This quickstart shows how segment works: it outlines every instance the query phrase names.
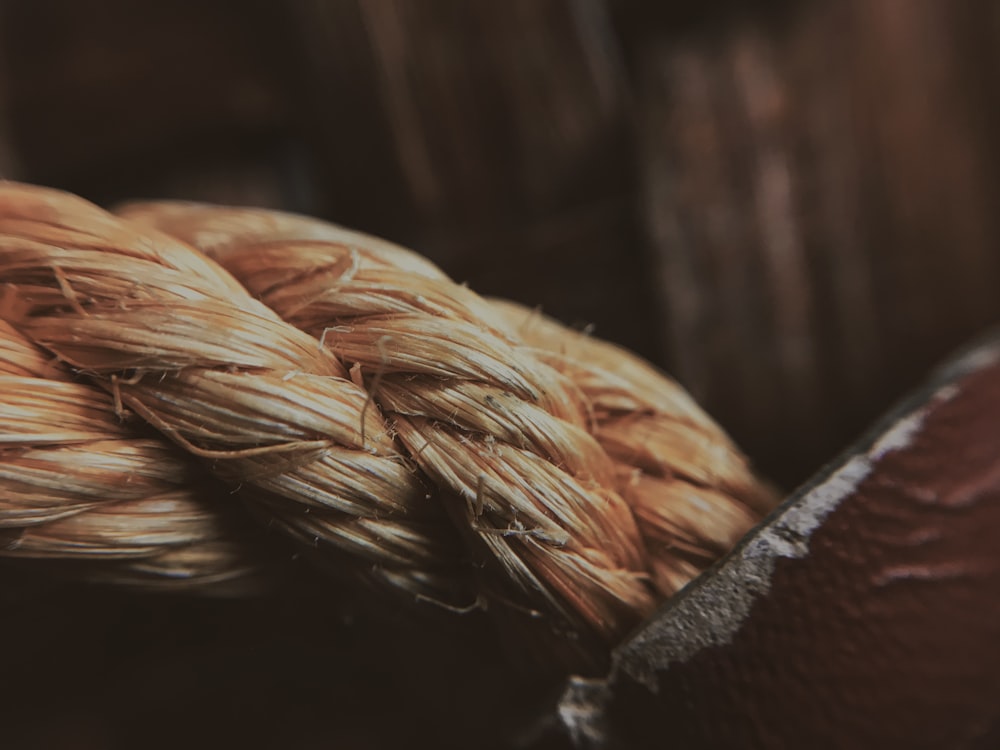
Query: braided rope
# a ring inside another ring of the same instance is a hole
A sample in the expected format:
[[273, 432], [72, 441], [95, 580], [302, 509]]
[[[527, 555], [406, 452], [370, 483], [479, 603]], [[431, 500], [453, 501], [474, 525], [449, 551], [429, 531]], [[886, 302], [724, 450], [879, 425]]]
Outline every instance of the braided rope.
[[594, 435], [616, 464], [618, 487], [632, 509], [650, 553], [650, 564], [658, 591], [664, 596], [672, 595], [733, 546], [774, 504], [777, 493], [754, 477], [747, 462], [723, 431], [706, 415], [680, 386], [622, 348], [572, 330], [536, 312], [507, 301], [493, 300], [493, 307], [510, 321], [525, 341], [539, 348], [539, 355], [575, 380], [591, 405]]
[[0, 321], [0, 390], [4, 402], [0, 454], [0, 557], [73, 561], [65, 572], [81, 578], [147, 587], [168, 587], [199, 590], [255, 586], [264, 559], [251, 530], [214, 498], [204, 476], [160, 438], [145, 436], [116, 417], [109, 394], [85, 383], [72, 382], [68, 370], [53, 362], [5, 322]]
[[[80, 199], [51, 190], [8, 184], [0, 186], [0, 281], [8, 286], [2, 312], [23, 334], [103, 387], [119, 406], [140, 416], [241, 491], [258, 516], [361, 577], [407, 593], [456, 604], [468, 600], [477, 586], [483, 600], [510, 598], [564, 626], [614, 640], [652, 608], [657, 593], [670, 594], [740, 535], [771, 502], [735, 448], [676, 385], [627, 357], [547, 323], [542, 337], [509, 310], [486, 302], [410, 251], [313, 220], [273, 212], [182, 204], [137, 204], [116, 218]], [[463, 555], [486, 565], [475, 585]], [[562, 342], [576, 342], [573, 357]]]
[[455, 512], [521, 589], [541, 596], [529, 606], [542, 611], [557, 611], [570, 621], [577, 614], [606, 637], [613, 637], [653, 607], [642, 543], [628, 507], [614, 489], [613, 465], [586, 429], [586, 414], [570, 382], [529, 354], [497, 324], [485, 301], [436, 270], [413, 262], [413, 254], [383, 243], [372, 249], [370, 242], [311, 220], [269, 212], [169, 204], [132, 206], [125, 215], [189, 242], [223, 265], [255, 296], [289, 322], [325, 341], [345, 364], [358, 366], [382, 412], [393, 416], [400, 441], [428, 475], [463, 499]]

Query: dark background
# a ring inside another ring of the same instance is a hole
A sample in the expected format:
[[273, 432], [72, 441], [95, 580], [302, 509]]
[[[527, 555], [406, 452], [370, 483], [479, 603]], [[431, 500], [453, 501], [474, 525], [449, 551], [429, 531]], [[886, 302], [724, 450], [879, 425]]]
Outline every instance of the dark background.
[[[518, 299], [636, 350], [674, 374], [732, 434], [762, 471], [788, 489], [818, 469], [947, 353], [1000, 318], [1000, 218], [1000, 4], [986, 0], [794, 0], [751, 3], [620, 0], [297, 0], [292, 2], [7, 0], [0, 5], [0, 174], [75, 191], [102, 204], [138, 197], [174, 197], [287, 208], [373, 232], [417, 249], [479, 292]], [[393, 727], [382, 707], [349, 708], [329, 690], [348, 647], [316, 645], [317, 625], [299, 634], [297, 619], [340, 622], [334, 605], [218, 603], [136, 599], [113, 593], [34, 593], [0, 602], [13, 649], [6, 686], [20, 697], [0, 710], [22, 718], [3, 723], [17, 747], [177, 747], [184, 735], [194, 747], [239, 725], [241, 741], [277, 746], [297, 720], [265, 720], [275, 705], [316, 719], [330, 700], [352, 721], [322, 720], [283, 747], [378, 746], [419, 713]], [[247, 649], [256, 650], [268, 688], [232, 666]], [[172, 688], [153, 695], [147, 723], [134, 707], [162, 672]], [[368, 675], [363, 647], [348, 675]], [[47, 741], [39, 726], [71, 727]], [[406, 702], [411, 688], [394, 686], [393, 700]], [[204, 681], [181, 703], [171, 696]], [[115, 720], [117, 701], [134, 718]], [[281, 672], [285, 656], [305, 661]]]

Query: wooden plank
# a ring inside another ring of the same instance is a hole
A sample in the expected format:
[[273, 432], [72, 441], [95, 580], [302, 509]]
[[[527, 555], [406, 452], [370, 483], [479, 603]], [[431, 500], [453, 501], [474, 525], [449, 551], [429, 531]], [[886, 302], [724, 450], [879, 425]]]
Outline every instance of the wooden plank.
[[987, 9], [961, 11], [949, 3], [857, 2], [804, 3], [772, 16], [739, 17], [676, 40], [664, 36], [645, 42], [637, 55], [643, 207], [663, 312], [661, 319], [671, 333], [669, 361], [684, 382], [764, 467], [783, 482], [796, 482], [850, 438], [884, 404], [951, 347], [1000, 316], [998, 228], [993, 209], [1000, 195], [997, 152], [991, 129], [996, 122], [996, 95], [983, 96], [997, 68], [973, 63], [985, 54], [987, 33], [971, 34], [972, 18], [986, 19]]

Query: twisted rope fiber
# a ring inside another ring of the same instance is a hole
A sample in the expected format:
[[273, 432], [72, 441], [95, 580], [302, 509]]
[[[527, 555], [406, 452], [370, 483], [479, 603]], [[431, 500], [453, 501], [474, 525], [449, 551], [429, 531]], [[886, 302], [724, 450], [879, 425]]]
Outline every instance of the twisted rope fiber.
[[[0, 191], [0, 278], [15, 291], [11, 315], [25, 334], [100, 383], [119, 400], [233, 482], [271, 522], [305, 542], [360, 557], [362, 573], [410, 593], [456, 602], [469, 587], [442, 504], [478, 556], [485, 552], [527, 606], [612, 640], [651, 608], [650, 571], [661, 593], [669, 594], [747, 527], [768, 502], [734, 448], [673, 383], [646, 372], [642, 388], [663, 390], [666, 408], [650, 409], [654, 396], [628, 406], [620, 394], [612, 408], [595, 396], [594, 375], [564, 352], [528, 347], [505, 312], [450, 281], [427, 261], [394, 246], [308, 219], [269, 212], [173, 204], [138, 205], [125, 209], [128, 224], [71, 195], [7, 184]], [[687, 471], [637, 452], [612, 427], [637, 403], [646, 421], [684, 424], [672, 439], [682, 463], [708, 458], [727, 468], [721, 473]], [[263, 303], [316, 339], [290, 327], [191, 247], [147, 228], [153, 225], [194, 244], [225, 266]], [[626, 395], [632, 387], [608, 359], [605, 379]], [[674, 485], [658, 502], [649, 482]], [[657, 542], [648, 560], [642, 539]]]
[[672, 595], [731, 548], [775, 503], [778, 493], [754, 476], [747, 462], [725, 434], [682, 388], [624, 349], [565, 327], [540, 313], [503, 300], [491, 300], [493, 307], [515, 326], [522, 340], [538, 348], [538, 355], [574, 379], [591, 404], [594, 436], [615, 462], [619, 488], [632, 509], [647, 546], [654, 579], [662, 596]]
[[319, 222], [275, 213], [160, 204], [127, 208], [127, 216], [189, 242], [223, 265], [258, 298], [286, 320], [324, 340], [340, 358], [368, 371], [374, 400], [393, 419], [401, 442], [427, 475], [465, 500], [457, 505], [460, 527], [470, 532], [521, 591], [531, 594], [526, 605], [541, 612], [557, 612], [576, 627], [594, 628], [605, 638], [614, 638], [652, 608], [654, 600], [647, 584], [645, 552], [631, 513], [614, 488], [613, 464], [586, 430], [586, 411], [572, 383], [518, 345], [483, 300], [408, 251], [347, 234]]
[[0, 388], [5, 406], [0, 438], [0, 555], [8, 557], [74, 562], [64, 573], [80, 578], [135, 586], [210, 589], [213, 593], [254, 589], [267, 559], [257, 544], [256, 534], [225, 506], [215, 501], [202, 473], [161, 438], [147, 436], [118, 420], [108, 393], [85, 383], [73, 382], [68, 370], [51, 360], [5, 322], [0, 321]]
[[251, 297], [227, 273], [188, 246], [155, 232], [139, 230], [78, 198], [50, 190], [5, 184], [0, 192], [0, 281], [11, 283], [19, 306], [19, 328], [24, 334], [111, 391], [119, 401], [197, 457], [217, 475], [243, 486], [243, 495], [275, 526], [339, 559], [344, 550], [366, 562], [355, 567], [357, 573], [417, 594], [449, 598], [460, 577], [453, 571], [452, 534], [412, 464], [400, 454], [377, 409], [367, 409], [367, 393], [349, 379], [343, 367], [312, 338], [289, 325]]

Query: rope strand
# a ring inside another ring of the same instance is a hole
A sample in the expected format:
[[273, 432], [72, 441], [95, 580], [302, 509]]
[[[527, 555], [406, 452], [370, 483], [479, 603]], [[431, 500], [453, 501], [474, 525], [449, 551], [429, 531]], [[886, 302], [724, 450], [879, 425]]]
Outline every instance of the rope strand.
[[111, 398], [103, 390], [71, 380], [67, 371], [37, 349], [9, 325], [0, 320], [0, 389], [4, 404], [0, 440], [0, 557], [63, 562], [61, 571], [77, 577], [145, 588], [169, 587], [187, 590], [249, 590], [259, 588], [269, 559], [256, 536], [234, 511], [215, 500], [203, 477], [161, 440], [145, 437], [115, 415]]
[[746, 460], [727, 437], [679, 385], [625, 350], [568, 328], [543, 315], [510, 302], [493, 300], [493, 307], [512, 324], [525, 341], [539, 348], [540, 355], [575, 381], [593, 406], [593, 433], [616, 463], [618, 486], [631, 507], [647, 545], [658, 592], [669, 597], [732, 547], [777, 501], [777, 494], [754, 477]]

